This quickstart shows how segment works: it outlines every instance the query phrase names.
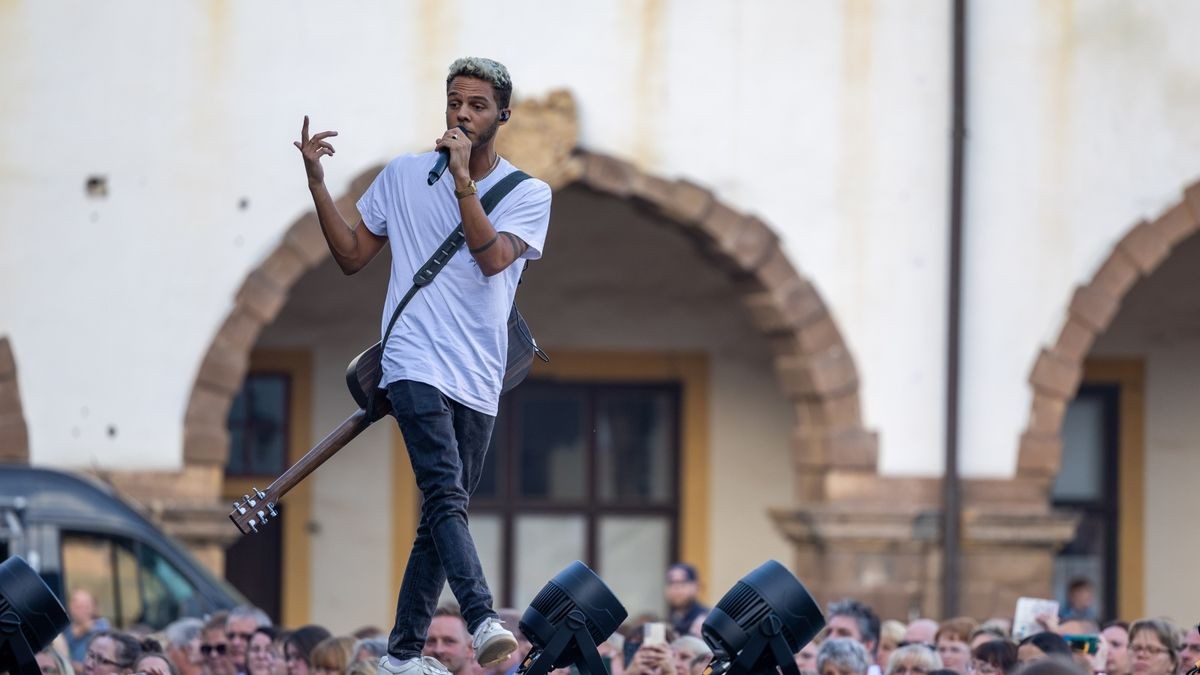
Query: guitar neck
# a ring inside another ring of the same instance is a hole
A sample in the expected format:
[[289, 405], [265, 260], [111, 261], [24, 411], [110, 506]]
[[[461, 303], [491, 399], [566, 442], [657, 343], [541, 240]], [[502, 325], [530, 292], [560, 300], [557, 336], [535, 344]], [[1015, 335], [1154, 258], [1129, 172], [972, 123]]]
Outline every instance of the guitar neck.
[[282, 497], [357, 436], [371, 424], [364, 410], [359, 409], [349, 417], [267, 487], [265, 491], [249, 497], [235, 508], [229, 517], [245, 535], [256, 530], [258, 526], [275, 517], [274, 507]]

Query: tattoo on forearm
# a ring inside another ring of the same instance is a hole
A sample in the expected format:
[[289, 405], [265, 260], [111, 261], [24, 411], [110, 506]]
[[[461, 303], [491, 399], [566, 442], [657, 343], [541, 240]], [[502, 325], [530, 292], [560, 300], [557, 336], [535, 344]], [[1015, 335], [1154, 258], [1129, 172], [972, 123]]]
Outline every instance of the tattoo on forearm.
[[495, 244], [499, 237], [501, 233], [497, 233], [496, 235], [487, 242], [479, 247], [473, 248], [469, 248], [469, 253], [474, 254], [482, 253], [487, 250]]
[[502, 232], [508, 241], [513, 252], [513, 261], [519, 259], [528, 248], [528, 245], [517, 236], [509, 232]]

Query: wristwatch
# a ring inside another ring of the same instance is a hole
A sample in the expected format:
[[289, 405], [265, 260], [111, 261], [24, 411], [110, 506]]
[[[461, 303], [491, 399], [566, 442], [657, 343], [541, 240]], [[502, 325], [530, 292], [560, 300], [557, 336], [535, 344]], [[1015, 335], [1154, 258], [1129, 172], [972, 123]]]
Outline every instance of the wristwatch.
[[457, 199], [461, 199], [477, 193], [477, 188], [474, 180], [470, 180], [468, 184], [464, 189], [455, 189], [455, 195]]

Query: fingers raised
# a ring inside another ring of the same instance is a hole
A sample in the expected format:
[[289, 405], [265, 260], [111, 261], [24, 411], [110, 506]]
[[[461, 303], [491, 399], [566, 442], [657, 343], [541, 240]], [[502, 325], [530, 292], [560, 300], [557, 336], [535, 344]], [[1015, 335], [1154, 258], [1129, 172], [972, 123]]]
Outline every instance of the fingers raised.
[[314, 135], [311, 140], [315, 141], [319, 141], [325, 138], [339, 135], [337, 131], [324, 131], [326, 132], [321, 132]]
[[303, 119], [303, 123], [301, 133], [301, 142], [306, 144], [309, 139], [309, 118], [306, 114]]

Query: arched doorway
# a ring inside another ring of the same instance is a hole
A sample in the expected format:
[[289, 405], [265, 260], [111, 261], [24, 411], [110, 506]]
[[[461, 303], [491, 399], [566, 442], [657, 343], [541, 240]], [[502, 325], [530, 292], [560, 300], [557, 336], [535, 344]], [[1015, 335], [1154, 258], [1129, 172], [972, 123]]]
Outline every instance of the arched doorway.
[[[1200, 355], [1200, 343], [1193, 339], [1195, 318], [1200, 309], [1196, 270], [1200, 268], [1200, 188], [1194, 186], [1158, 219], [1138, 223], [1114, 246], [1090, 280], [1076, 289], [1057, 340], [1040, 354], [1029, 377], [1035, 395], [1018, 456], [1018, 477], [1042, 479], [1050, 505], [1076, 512], [1081, 518], [1081, 530], [1058, 558], [1056, 586], [1061, 587], [1073, 577], [1090, 578], [1099, 588], [1102, 613], [1123, 618], [1176, 613], [1179, 620], [1193, 620], [1181, 612], [1199, 599], [1162, 582], [1177, 577], [1172, 560], [1188, 558], [1170, 527], [1187, 527], [1186, 503], [1171, 502], [1187, 485], [1170, 485], [1198, 469], [1187, 439], [1200, 438], [1189, 419], [1195, 415], [1172, 406], [1191, 388], [1192, 354]], [[1167, 550], [1172, 554], [1151, 556], [1148, 552]]]

